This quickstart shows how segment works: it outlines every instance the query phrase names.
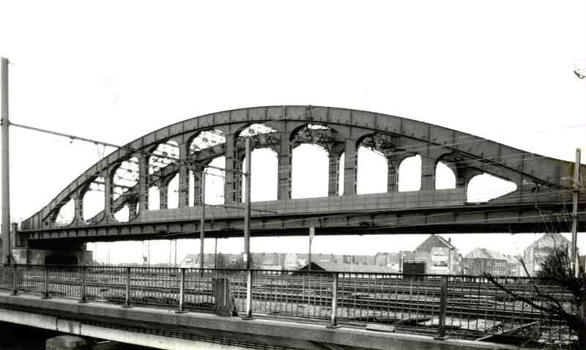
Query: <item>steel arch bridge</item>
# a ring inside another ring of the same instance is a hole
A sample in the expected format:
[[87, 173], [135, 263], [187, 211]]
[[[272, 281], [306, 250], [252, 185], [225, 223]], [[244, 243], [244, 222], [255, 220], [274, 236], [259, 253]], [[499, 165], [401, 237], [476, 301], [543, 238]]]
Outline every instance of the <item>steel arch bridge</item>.
[[[567, 220], [571, 209], [573, 164], [520, 150], [472, 135], [435, 125], [385, 114], [340, 108], [312, 106], [268, 106], [222, 111], [185, 120], [162, 128], [137, 139], [106, 156], [75, 179], [41, 210], [21, 223], [17, 236], [18, 245], [36, 248], [64, 249], [92, 241], [104, 241], [192, 237], [198, 231], [201, 206], [199, 199], [203, 169], [216, 157], [225, 156], [224, 206], [206, 207], [206, 237], [232, 237], [242, 235], [241, 175], [245, 137], [251, 137], [253, 148], [270, 148], [278, 154], [278, 200], [253, 203], [252, 234], [258, 236], [306, 234], [308, 227], [315, 227], [318, 234], [429, 233], [518, 232], [569, 231]], [[328, 196], [323, 198], [291, 199], [291, 165], [293, 148], [303, 143], [313, 143], [325, 147], [329, 156]], [[386, 156], [388, 167], [388, 188], [386, 193], [357, 195], [357, 151], [362, 144]], [[485, 173], [516, 183], [516, 191], [483, 203], [468, 203], [466, 197], [467, 186], [472, 177]], [[415, 154], [421, 157], [421, 187], [419, 191], [398, 192], [398, 167], [403, 160]], [[178, 208], [167, 209], [167, 192], [161, 189], [160, 210], [149, 210], [149, 188], [153, 185], [165, 190], [175, 175], [179, 177]], [[100, 180], [103, 187], [104, 197], [103, 211], [90, 218], [83, 218], [84, 195]], [[115, 173], [130, 159], [136, 160], [138, 176], [135, 186], [116, 185]], [[435, 189], [436, 164], [441, 161], [453, 170], [457, 186], [452, 189]], [[156, 157], [169, 160], [169, 156], [156, 150], [161, 144], [177, 144], [178, 157], [155, 169], [149, 169], [149, 161]], [[193, 140], [205, 131], [221, 132], [225, 141], [203, 148], [191, 147]], [[66, 226], [56, 220], [60, 209], [69, 202], [74, 203], [73, 218]], [[580, 165], [580, 206], [584, 207], [586, 166]], [[119, 222], [113, 214], [124, 207], [129, 208], [128, 222]], [[244, 133], [248, 126], [263, 123], [267, 132]], [[584, 231], [586, 219], [579, 215], [579, 227]], [[342, 152], [344, 173], [340, 180], [339, 170]], [[337, 193], [342, 181], [343, 195]], [[196, 198], [190, 203], [190, 191]]]

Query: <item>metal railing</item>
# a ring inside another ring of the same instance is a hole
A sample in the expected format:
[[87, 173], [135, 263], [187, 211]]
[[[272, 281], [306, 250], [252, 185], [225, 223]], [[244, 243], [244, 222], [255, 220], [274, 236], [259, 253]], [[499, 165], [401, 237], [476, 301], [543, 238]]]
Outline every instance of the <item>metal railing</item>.
[[[478, 339], [501, 335], [510, 335], [521, 329], [525, 337], [529, 331], [533, 338], [545, 343], [561, 343], [569, 341], [572, 336], [563, 321], [545, 313], [530, 303], [519, 300], [484, 277], [470, 276], [417, 275], [369, 273], [345, 273], [318, 271], [300, 271], [147, 267], [93, 266], [50, 266], [15, 265], [0, 267], [1, 288], [14, 294], [25, 293], [38, 295], [44, 298], [68, 298], [84, 301], [115, 303], [127, 307], [142, 305], [169, 308], [182, 312], [191, 311], [210, 312], [217, 311], [218, 303], [213, 281], [223, 280], [228, 286], [235, 314], [244, 317], [278, 317], [310, 319], [334, 327], [340, 324], [363, 327], [369, 324], [391, 325], [402, 331], [428, 334], [440, 339], [447, 337]], [[498, 283], [536, 305], [544, 304], [543, 294], [553, 296], [571, 309], [572, 296], [562, 288], [542, 280], [518, 277], [495, 277]]]

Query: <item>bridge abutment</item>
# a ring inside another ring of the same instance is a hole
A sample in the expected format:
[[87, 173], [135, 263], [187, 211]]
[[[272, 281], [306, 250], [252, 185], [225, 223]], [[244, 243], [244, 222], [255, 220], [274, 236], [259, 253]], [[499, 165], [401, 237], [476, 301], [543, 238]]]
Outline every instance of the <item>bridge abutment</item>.
[[56, 265], [91, 265], [93, 260], [93, 254], [91, 251], [83, 250], [68, 250], [46, 249], [22, 248], [13, 248], [13, 256], [16, 264], [39, 265], [53, 264]]

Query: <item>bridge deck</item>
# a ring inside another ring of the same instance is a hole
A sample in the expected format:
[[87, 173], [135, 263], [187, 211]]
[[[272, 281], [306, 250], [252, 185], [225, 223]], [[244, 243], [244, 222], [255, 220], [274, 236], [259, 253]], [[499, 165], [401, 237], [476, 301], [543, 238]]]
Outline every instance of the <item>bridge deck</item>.
[[180, 313], [170, 312], [166, 309], [138, 307], [124, 309], [112, 304], [94, 303], [79, 304], [76, 300], [58, 299], [44, 300], [34, 296], [27, 295], [13, 296], [0, 293], [0, 321], [22, 324], [29, 326], [54, 330], [61, 332], [171, 350], [201, 348], [214, 348], [228, 350], [246, 348], [280, 350], [296, 349], [313, 350], [340, 349], [362, 349], [387, 350], [391, 348], [433, 350], [473, 349], [484, 350], [518, 350], [517, 346], [456, 339], [437, 340], [432, 337], [413, 334], [391, 333], [346, 327], [328, 328], [318, 324], [293, 322], [285, 320], [255, 318], [247, 321], [236, 317], [224, 317], [203, 313]]

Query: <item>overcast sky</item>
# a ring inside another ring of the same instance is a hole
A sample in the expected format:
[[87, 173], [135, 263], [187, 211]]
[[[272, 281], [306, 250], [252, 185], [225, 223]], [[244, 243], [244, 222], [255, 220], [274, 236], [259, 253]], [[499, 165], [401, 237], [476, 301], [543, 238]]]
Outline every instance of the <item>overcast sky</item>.
[[[203, 3], [168, 1], [162, 2], [0, 1], [0, 55], [10, 58], [10, 118], [17, 122], [122, 144], [166, 125], [199, 115], [233, 108], [283, 104], [305, 104], [355, 108], [402, 116], [467, 132], [528, 151], [573, 161], [575, 147], [586, 147], [586, 82], [573, 75], [574, 67], [586, 65], [586, 1], [410, 1], [406, 2], [280, 1], [218, 1]], [[15, 129], [11, 133], [11, 163], [12, 219], [23, 220], [44, 206], [68, 183], [103, 156], [104, 150], [91, 145]], [[313, 251], [364, 254], [414, 248], [424, 237], [388, 236], [366, 237], [316, 238]], [[479, 245], [518, 254], [536, 235], [496, 236], [451, 235], [464, 253]], [[305, 238], [278, 238], [252, 241], [252, 250], [305, 251]], [[141, 244], [126, 243], [110, 249], [111, 262], [124, 261], [124, 251], [141, 256]], [[156, 245], [153, 261], [167, 259], [169, 243], [161, 242]], [[219, 249], [228, 252], [241, 252], [241, 243], [223, 240]], [[198, 250], [196, 242], [180, 243], [180, 254]]]

